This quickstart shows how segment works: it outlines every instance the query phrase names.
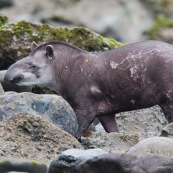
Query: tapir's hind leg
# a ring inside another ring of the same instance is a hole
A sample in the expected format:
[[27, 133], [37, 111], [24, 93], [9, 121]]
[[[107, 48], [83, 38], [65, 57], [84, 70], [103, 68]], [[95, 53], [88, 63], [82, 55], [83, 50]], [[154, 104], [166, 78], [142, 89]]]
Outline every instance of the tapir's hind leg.
[[171, 104], [164, 105], [160, 105], [160, 106], [162, 109], [165, 115], [165, 116], [169, 123], [173, 122], [173, 103], [169, 103]]
[[105, 130], [105, 131], [109, 133], [110, 132], [119, 132], [117, 124], [115, 117], [115, 114], [108, 114], [104, 115], [98, 116], [98, 118]]

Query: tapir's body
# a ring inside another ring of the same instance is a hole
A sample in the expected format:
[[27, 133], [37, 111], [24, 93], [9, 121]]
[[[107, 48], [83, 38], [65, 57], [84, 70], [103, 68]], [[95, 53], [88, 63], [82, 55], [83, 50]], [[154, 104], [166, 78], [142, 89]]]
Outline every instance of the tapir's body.
[[54, 89], [65, 99], [70, 103], [76, 113], [79, 125], [78, 135], [80, 135], [87, 130], [87, 129], [96, 116], [98, 117], [107, 132], [118, 131], [114, 115], [120, 112], [133, 110], [150, 107], [156, 105], [160, 105], [164, 112], [169, 122], [173, 122], [173, 46], [169, 44], [157, 41], [147, 41], [143, 42], [131, 44], [112, 50], [104, 52], [92, 53], [87, 52], [65, 43], [57, 42], [47, 43], [32, 49], [33, 50], [29, 56], [13, 64], [8, 70], [4, 79], [20, 85], [44, 85]]

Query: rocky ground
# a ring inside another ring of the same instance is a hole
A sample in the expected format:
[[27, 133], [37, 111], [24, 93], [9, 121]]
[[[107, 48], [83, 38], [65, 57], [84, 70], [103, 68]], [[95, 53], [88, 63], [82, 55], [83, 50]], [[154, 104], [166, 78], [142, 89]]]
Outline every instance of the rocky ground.
[[[54, 160], [53, 169], [49, 170], [49, 173], [55, 173], [63, 165], [74, 168], [74, 161], [78, 163], [80, 169], [86, 168], [90, 172], [92, 164], [98, 163], [98, 168], [107, 168], [106, 163], [113, 165], [117, 164], [125, 168], [140, 172], [139, 164], [144, 164], [144, 172], [154, 173], [162, 170], [154, 169], [149, 169], [155, 166], [167, 164], [168, 169], [172, 163], [170, 160], [171, 153], [168, 146], [163, 141], [173, 142], [167, 138], [162, 140], [159, 137], [163, 128], [166, 137], [170, 137], [170, 132], [172, 132], [172, 126], [164, 128], [167, 122], [159, 106], [141, 110], [117, 114], [117, 122], [121, 133], [106, 133], [103, 129], [100, 124], [95, 127], [96, 132], [92, 132], [90, 136], [82, 138], [82, 143], [78, 142], [75, 137], [77, 126], [72, 109], [62, 98], [54, 95], [44, 96], [31, 93], [7, 93], [7, 91], [12, 90], [19, 92], [26, 91], [38, 93], [45, 93], [52, 94], [53, 92], [44, 88], [20, 88], [3, 83], [4, 90], [0, 87], [0, 154], [1, 159], [0, 170], [4, 169], [4, 173], [8, 171], [7, 168], [20, 168], [24, 164], [21, 160], [17, 163], [6, 159], [16, 158], [15, 159], [29, 160], [29, 166], [38, 165], [39, 169], [49, 165], [52, 160]], [[39, 44], [51, 40], [56, 40], [65, 41], [89, 51], [104, 51], [125, 45], [115, 40], [106, 38], [91, 30], [99, 32], [107, 36], [113, 37], [128, 42], [138, 41], [145, 39], [144, 32], [148, 31], [148, 37], [152, 39], [160, 39], [171, 43], [173, 39], [171, 36], [173, 25], [170, 5], [166, 5], [161, 3], [154, 7], [154, 12], [148, 10], [150, 4], [157, 2], [148, 0], [145, 2], [136, 0], [132, 3], [123, 0], [98, 3], [98, 1], [69, 1], [53, 0], [40, 2], [36, 0], [27, 1], [27, 3], [19, 0], [14, 0], [13, 3], [1, 0], [0, 8], [3, 13], [8, 14], [9, 20], [3, 15], [0, 16], [0, 70], [5, 70], [14, 62], [29, 54], [31, 41], [35, 41]], [[102, 155], [95, 158], [93, 152], [88, 160], [80, 157], [87, 151], [82, 150], [69, 152], [67, 158], [65, 154], [59, 155], [64, 151], [71, 148], [84, 149], [90, 149], [101, 148], [102, 150], [96, 151], [96, 156], [100, 153], [106, 153], [109, 155]], [[147, 157], [131, 155], [128, 151], [132, 151], [144, 153], [160, 153], [165, 157], [155, 156]], [[47, 169], [39, 170], [34, 167], [31, 172], [43, 173]], [[67, 27], [55, 27], [47, 25], [42, 25], [41, 22], [57, 26], [65, 25]], [[87, 26], [93, 30], [82, 27], [69, 28], [75, 25], [80, 25]], [[151, 160], [160, 160], [152, 164]], [[35, 25], [29, 21], [40, 23]], [[164, 168], [161, 173], [167, 173]], [[73, 154], [78, 157], [75, 161]], [[155, 141], [160, 144], [155, 146]], [[159, 15], [161, 11], [165, 15]], [[150, 136], [149, 145], [147, 140]], [[21, 169], [26, 173], [28, 170]], [[10, 24], [12, 20], [15, 24]], [[135, 9], [133, 3], [136, 3]], [[141, 25], [138, 24], [141, 19]], [[164, 156], [163, 152], [168, 154]], [[79, 156], [80, 162], [77, 161]], [[24, 19], [28, 21], [22, 21]], [[75, 170], [80, 172], [81, 170]], [[126, 173], [125, 171], [120, 173]]]

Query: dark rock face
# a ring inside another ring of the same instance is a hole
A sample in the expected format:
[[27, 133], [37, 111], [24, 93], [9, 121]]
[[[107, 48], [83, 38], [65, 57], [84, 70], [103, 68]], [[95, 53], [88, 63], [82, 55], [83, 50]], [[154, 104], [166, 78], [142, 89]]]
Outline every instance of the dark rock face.
[[170, 137], [172, 138], [173, 136], [173, 123], [170, 123], [164, 127], [161, 132], [161, 136]]
[[0, 0], [0, 9], [6, 7], [11, 7], [13, 5], [13, 1], [11, 0]]
[[53, 95], [38, 95], [30, 93], [8, 93], [8, 92], [1, 96], [0, 97], [0, 121], [1, 121], [8, 117], [12, 117], [18, 114], [19, 113], [28, 113], [34, 115], [38, 115], [43, 116], [50, 120], [51, 122], [72, 135], [75, 136], [77, 132], [78, 126], [75, 115], [68, 103], [59, 96]]
[[81, 161], [79, 158], [79, 160], [73, 159], [73, 156], [68, 156], [68, 159], [72, 159], [67, 161], [67, 158], [63, 156], [63, 160], [61, 154], [56, 162], [56, 160], [52, 162], [49, 168], [49, 173], [55, 173], [59, 172], [64, 173], [113, 173], [172, 173], [173, 171], [172, 167], [173, 163], [173, 160], [169, 158], [160, 156], [139, 156], [128, 154], [108, 153], [110, 154], [104, 154], [93, 157], [86, 160]]

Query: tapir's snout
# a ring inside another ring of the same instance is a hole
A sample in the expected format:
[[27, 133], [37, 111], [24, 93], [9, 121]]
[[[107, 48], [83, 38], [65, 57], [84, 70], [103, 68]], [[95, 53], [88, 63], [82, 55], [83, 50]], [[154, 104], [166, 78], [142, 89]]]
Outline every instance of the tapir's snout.
[[18, 83], [23, 79], [24, 79], [24, 76], [21, 74], [16, 76], [12, 76], [7, 73], [6, 73], [4, 77], [4, 81], [9, 82], [13, 84], [17, 84]]

